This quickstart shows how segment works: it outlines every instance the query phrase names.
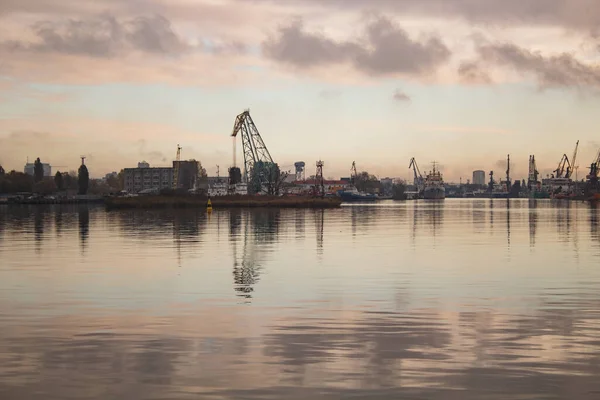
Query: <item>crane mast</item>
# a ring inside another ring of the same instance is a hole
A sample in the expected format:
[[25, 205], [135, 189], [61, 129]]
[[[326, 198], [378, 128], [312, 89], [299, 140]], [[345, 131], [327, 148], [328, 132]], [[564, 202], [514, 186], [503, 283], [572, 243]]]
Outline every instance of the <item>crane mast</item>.
[[173, 181], [172, 183], [173, 189], [177, 189], [179, 186], [179, 170], [181, 158], [181, 149], [182, 149], [178, 143], [177, 148], [177, 150], [174, 168]]
[[507, 164], [506, 177], [506, 181], [507, 191], [510, 191], [511, 189], [510, 169], [510, 155], [507, 155]]
[[539, 183], [538, 180], [539, 172], [538, 172], [535, 160], [535, 156], [534, 155], [530, 155], [529, 162], [529, 166], [528, 187], [531, 191], [533, 187]]
[[314, 195], [320, 197], [324, 197], [325, 195], [324, 183], [323, 170], [324, 162], [320, 160], [319, 159], [316, 163], [316, 170], [314, 190]]
[[351, 173], [351, 183], [355, 185], [356, 184], [357, 172], [356, 168], [355, 161], [352, 162]]
[[414, 157], [410, 159], [409, 169], [412, 168], [414, 173], [414, 184], [417, 188], [418, 192], [421, 188], [423, 183], [423, 178], [421, 173], [419, 169], [415, 158]]

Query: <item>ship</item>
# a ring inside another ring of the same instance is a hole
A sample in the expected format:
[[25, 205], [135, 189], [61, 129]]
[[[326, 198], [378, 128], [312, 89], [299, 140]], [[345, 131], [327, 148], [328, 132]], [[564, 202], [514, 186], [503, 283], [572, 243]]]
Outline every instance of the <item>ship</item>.
[[357, 189], [355, 185], [358, 175], [355, 162], [353, 161], [351, 169], [351, 183], [345, 189], [341, 189], [337, 191], [337, 195], [345, 202], [368, 201], [374, 201], [378, 200], [378, 195], [362, 192]]
[[337, 194], [344, 202], [367, 201], [374, 201], [378, 200], [378, 196], [369, 193], [359, 192], [357, 188], [352, 185], [344, 190], [338, 190]]
[[433, 166], [433, 170], [426, 176], [424, 181], [423, 198], [426, 199], [445, 199], [445, 189], [443, 179], [441, 173], [436, 168], [436, 164], [434, 161]]

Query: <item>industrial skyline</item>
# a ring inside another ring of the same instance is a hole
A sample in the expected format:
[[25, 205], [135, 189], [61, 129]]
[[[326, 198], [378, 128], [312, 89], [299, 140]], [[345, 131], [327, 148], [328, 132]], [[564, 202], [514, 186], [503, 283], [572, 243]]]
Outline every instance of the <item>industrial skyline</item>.
[[580, 140], [579, 173], [590, 165], [600, 145], [596, 131], [600, 74], [597, 64], [599, 53], [594, 29], [600, 22], [600, 4], [582, 0], [551, 4], [543, 0], [520, 2], [478, 1], [477, 6], [460, 0], [430, 1], [373, 1], [319, 2], [311, 0], [275, 1], [156, 0], [142, 5], [129, 1], [68, 2], [57, 7], [40, 0], [8, 2], [0, 19], [0, 163], [7, 169], [22, 170], [26, 157], [39, 157], [45, 162], [77, 169], [79, 154], [84, 154], [94, 177], [146, 160], [153, 165], [171, 165], [175, 145], [181, 143], [185, 157], [200, 160], [212, 176], [219, 164], [223, 172], [231, 163], [231, 121], [242, 109], [250, 108], [273, 157], [281, 165], [292, 166], [298, 160], [306, 162], [306, 176], [312, 175], [316, 160], [325, 160], [325, 176], [347, 176], [351, 163], [378, 176], [411, 177], [407, 162], [414, 156], [424, 170], [436, 159], [446, 181], [468, 180], [475, 169], [502, 172], [506, 154], [511, 154], [513, 177], [527, 177], [529, 155], [534, 154], [543, 177], [555, 169], [562, 155], [569, 154], [576, 140]]

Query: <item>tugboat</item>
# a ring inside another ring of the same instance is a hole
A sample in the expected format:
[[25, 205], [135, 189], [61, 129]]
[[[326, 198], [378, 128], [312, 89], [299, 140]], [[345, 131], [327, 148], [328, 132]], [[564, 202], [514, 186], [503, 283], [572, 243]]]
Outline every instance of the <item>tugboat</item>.
[[344, 202], [367, 201], [374, 201], [378, 200], [378, 195], [362, 192], [361, 192], [356, 188], [355, 184], [358, 174], [357, 174], [355, 162], [353, 161], [351, 169], [351, 181], [352, 183], [342, 190], [338, 190], [337, 194]]
[[340, 198], [345, 202], [364, 201], [373, 201], [378, 200], [378, 196], [369, 193], [359, 192], [357, 188], [353, 186], [349, 186], [347, 189], [338, 191], [337, 193]]
[[443, 179], [441, 173], [436, 168], [436, 164], [434, 161], [433, 166], [433, 170], [425, 177], [423, 195], [423, 199], [445, 199], [445, 189]]

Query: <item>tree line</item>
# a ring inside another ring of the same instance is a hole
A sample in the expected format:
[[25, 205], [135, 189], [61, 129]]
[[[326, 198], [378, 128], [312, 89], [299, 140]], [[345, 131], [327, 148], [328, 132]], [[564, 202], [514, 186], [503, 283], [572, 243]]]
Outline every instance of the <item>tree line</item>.
[[59, 192], [76, 192], [81, 195], [87, 194], [90, 189], [89, 171], [83, 163], [77, 171], [63, 172], [57, 171], [53, 178], [44, 176], [43, 164], [39, 157], [34, 162], [34, 166], [33, 175], [31, 175], [13, 170], [6, 172], [4, 168], [0, 165], [0, 194], [28, 193], [31, 192], [44, 195], [53, 194]]
[[402, 182], [397, 182], [389, 185], [385, 185], [375, 176], [366, 171], [362, 171], [353, 177], [353, 185], [361, 192], [386, 195], [386, 196], [390, 196], [394, 199], [399, 200], [406, 200], [406, 184]]

